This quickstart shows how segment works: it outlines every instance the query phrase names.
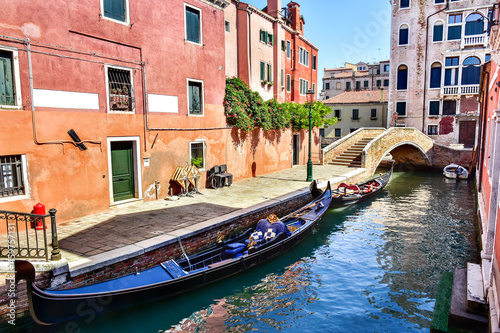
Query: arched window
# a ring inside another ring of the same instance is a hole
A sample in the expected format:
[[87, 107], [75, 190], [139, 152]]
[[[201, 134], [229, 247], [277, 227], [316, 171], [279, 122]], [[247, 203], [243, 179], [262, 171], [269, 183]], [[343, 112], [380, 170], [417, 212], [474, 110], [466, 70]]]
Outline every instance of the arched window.
[[405, 65], [401, 65], [398, 67], [397, 74], [397, 90], [406, 90], [408, 85], [407, 83], [408, 81], [408, 67]]
[[436, 62], [431, 65], [430, 82], [430, 88], [439, 88], [441, 85], [441, 79], [442, 67], [440, 63]]
[[465, 35], [479, 35], [484, 33], [484, 18], [481, 14], [477, 13], [472, 13], [474, 14], [471, 14], [466, 18]]
[[481, 62], [480, 61], [477, 57], [472, 56], [467, 58], [463, 61], [462, 74], [462, 85], [466, 85], [479, 84], [480, 80], [480, 66]]
[[434, 23], [433, 32], [433, 40], [434, 42], [443, 41], [443, 23], [442, 21], [438, 21]]
[[404, 25], [401, 26], [399, 30], [399, 45], [408, 45], [409, 43], [409, 30], [408, 26], [404, 24]]

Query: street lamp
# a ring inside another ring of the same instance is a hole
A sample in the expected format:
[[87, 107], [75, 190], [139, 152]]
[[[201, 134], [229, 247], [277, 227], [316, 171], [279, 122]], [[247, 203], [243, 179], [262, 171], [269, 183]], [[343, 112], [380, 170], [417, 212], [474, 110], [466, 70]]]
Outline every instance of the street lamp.
[[307, 177], [306, 181], [311, 182], [313, 179], [313, 167], [311, 154], [312, 142], [312, 105], [314, 97], [314, 90], [310, 89], [308, 90], [307, 90], [306, 94], [311, 96], [310, 104], [309, 109], [309, 151], [308, 155], [307, 172]]

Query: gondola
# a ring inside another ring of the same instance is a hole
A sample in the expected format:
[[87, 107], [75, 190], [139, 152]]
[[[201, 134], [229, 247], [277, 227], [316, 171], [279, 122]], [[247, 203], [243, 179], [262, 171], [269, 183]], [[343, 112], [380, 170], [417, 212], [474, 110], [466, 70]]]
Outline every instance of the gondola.
[[[353, 185], [342, 183], [334, 190], [332, 190], [332, 196], [331, 207], [334, 208], [349, 206], [368, 199], [375, 196], [382, 191], [384, 187], [388, 184], [392, 175], [394, 165], [392, 165], [389, 171], [367, 181]], [[316, 198], [320, 197], [324, 191], [318, 188], [317, 182], [314, 180], [310, 186], [310, 190], [313, 197]]]
[[83, 313], [97, 305], [102, 312], [114, 311], [134, 305], [176, 295], [200, 287], [246, 270], [285, 252], [308, 236], [328, 208], [332, 199], [329, 182], [326, 189], [320, 196], [301, 208], [277, 221], [259, 220], [255, 230], [249, 229], [240, 235], [228, 240], [216, 243], [209, 249], [180, 260], [170, 260], [152, 268], [97, 284], [66, 290], [43, 290], [34, 283], [35, 270], [32, 264], [27, 261], [15, 260], [16, 282], [26, 279], [29, 309], [32, 317], [38, 324], [47, 325], [64, 322], [73, 319], [81, 318]]

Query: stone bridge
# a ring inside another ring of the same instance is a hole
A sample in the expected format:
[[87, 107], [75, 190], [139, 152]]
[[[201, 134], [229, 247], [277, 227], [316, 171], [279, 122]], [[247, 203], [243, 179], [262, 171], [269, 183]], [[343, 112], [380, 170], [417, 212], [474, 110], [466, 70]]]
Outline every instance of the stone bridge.
[[431, 138], [415, 128], [409, 127], [392, 127], [388, 129], [382, 128], [361, 128], [347, 136], [322, 149], [322, 163], [349, 165], [364, 169], [359, 178], [371, 176], [384, 159], [390, 154], [397, 167], [407, 166], [411, 169], [440, 169], [451, 163], [457, 163], [468, 167], [472, 158], [472, 149], [458, 149], [437, 144]]

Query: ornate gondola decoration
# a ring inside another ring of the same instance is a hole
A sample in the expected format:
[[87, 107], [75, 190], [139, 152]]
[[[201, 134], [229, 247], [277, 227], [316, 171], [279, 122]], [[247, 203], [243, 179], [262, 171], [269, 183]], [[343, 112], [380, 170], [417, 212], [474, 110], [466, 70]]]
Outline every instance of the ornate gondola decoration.
[[[26, 280], [29, 307], [31, 315], [37, 323], [47, 325], [80, 317], [82, 304], [99, 304], [106, 311], [115, 311], [125, 307], [176, 295], [208, 284], [248, 269], [283, 253], [303, 240], [320, 220], [330, 205], [332, 197], [329, 183], [322, 195], [296, 211], [271, 224], [272, 219], [258, 221], [256, 230], [249, 229], [237, 237], [223, 241], [219, 236], [219, 242], [215, 242], [210, 249], [179, 260], [170, 260], [150, 269], [89, 286], [65, 290], [42, 290], [35, 283], [35, 269], [31, 263], [19, 260], [15, 262], [16, 276], [16, 283], [21, 280]], [[252, 246], [248, 246], [252, 238], [253, 242]]]

